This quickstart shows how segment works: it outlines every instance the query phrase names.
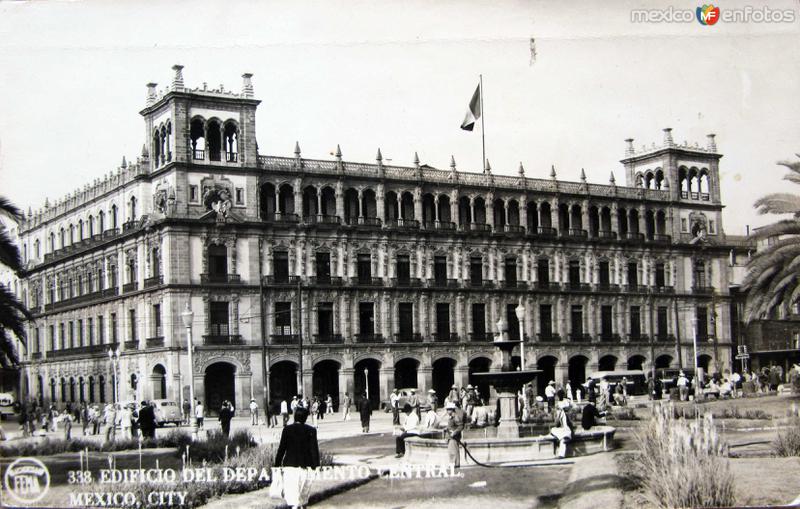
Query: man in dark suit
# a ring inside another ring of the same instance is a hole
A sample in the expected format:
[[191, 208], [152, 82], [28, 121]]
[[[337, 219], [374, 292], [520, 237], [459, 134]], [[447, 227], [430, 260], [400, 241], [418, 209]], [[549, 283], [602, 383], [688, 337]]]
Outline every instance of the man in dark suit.
[[308, 410], [299, 406], [295, 411], [293, 424], [284, 427], [282, 433], [275, 460], [275, 466], [310, 468], [320, 467], [320, 460], [316, 429], [311, 426], [305, 424], [308, 416]]
[[141, 408], [139, 412], [139, 429], [140, 427], [144, 439], [155, 439], [155, 434], [156, 422], [154, 408], [146, 401], [141, 402]]

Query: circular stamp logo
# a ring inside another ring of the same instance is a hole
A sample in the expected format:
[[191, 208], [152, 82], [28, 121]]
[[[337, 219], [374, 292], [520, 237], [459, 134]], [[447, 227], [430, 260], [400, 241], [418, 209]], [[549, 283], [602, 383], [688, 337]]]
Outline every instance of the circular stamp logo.
[[6, 470], [4, 477], [4, 482], [7, 492], [15, 501], [25, 504], [37, 502], [43, 498], [49, 489], [50, 477], [47, 467], [39, 460], [35, 458], [21, 457], [11, 463]]

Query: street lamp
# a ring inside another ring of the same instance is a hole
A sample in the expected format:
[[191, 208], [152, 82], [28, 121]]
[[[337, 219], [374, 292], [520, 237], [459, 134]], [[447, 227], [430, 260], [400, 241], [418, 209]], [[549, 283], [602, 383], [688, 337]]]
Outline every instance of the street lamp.
[[368, 368], [364, 367], [365, 385], [365, 390], [366, 398], [369, 402], [369, 387], [368, 372]]
[[525, 370], [525, 361], [524, 338], [524, 330], [523, 325], [526, 312], [526, 309], [523, 304], [521, 298], [518, 305], [515, 309], [516, 316], [519, 324], [520, 344], [521, 366], [521, 370]]
[[185, 309], [181, 314], [182, 321], [187, 333], [187, 344], [189, 371], [188, 381], [189, 385], [190, 411], [190, 422], [192, 441], [196, 441], [197, 437], [197, 422], [195, 416], [194, 379], [193, 356], [193, 350], [192, 333], [191, 328], [194, 315], [189, 303], [187, 302]]
[[113, 398], [115, 404], [119, 402], [119, 395], [118, 391], [119, 385], [119, 367], [120, 351], [118, 347], [116, 350], [108, 349], [108, 355], [112, 365], [113, 387]]

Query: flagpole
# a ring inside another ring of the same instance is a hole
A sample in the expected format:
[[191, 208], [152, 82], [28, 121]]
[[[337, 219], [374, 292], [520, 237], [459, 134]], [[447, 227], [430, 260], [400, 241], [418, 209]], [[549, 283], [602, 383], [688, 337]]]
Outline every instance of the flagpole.
[[484, 92], [483, 94], [482, 74], [479, 75], [480, 81], [480, 91], [481, 113], [481, 123], [482, 145], [482, 172], [486, 172], [486, 166], [485, 143], [485, 129], [484, 118], [485, 114], [483, 100]]

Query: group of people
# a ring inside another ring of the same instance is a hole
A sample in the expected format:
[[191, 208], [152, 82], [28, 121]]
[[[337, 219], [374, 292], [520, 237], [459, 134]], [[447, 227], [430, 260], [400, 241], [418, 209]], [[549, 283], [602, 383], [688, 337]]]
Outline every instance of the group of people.
[[47, 432], [56, 432], [61, 425], [65, 440], [71, 440], [74, 425], [81, 425], [83, 436], [105, 434], [105, 440], [113, 442], [117, 439], [138, 438], [154, 438], [157, 422], [155, 408], [147, 401], [143, 401], [137, 405], [135, 402], [124, 404], [119, 403], [91, 404], [84, 402], [79, 404], [67, 403], [60, 412], [55, 404], [41, 405], [34, 401], [29, 401], [19, 406], [19, 420], [22, 437], [35, 437], [38, 425], [42, 436]]

